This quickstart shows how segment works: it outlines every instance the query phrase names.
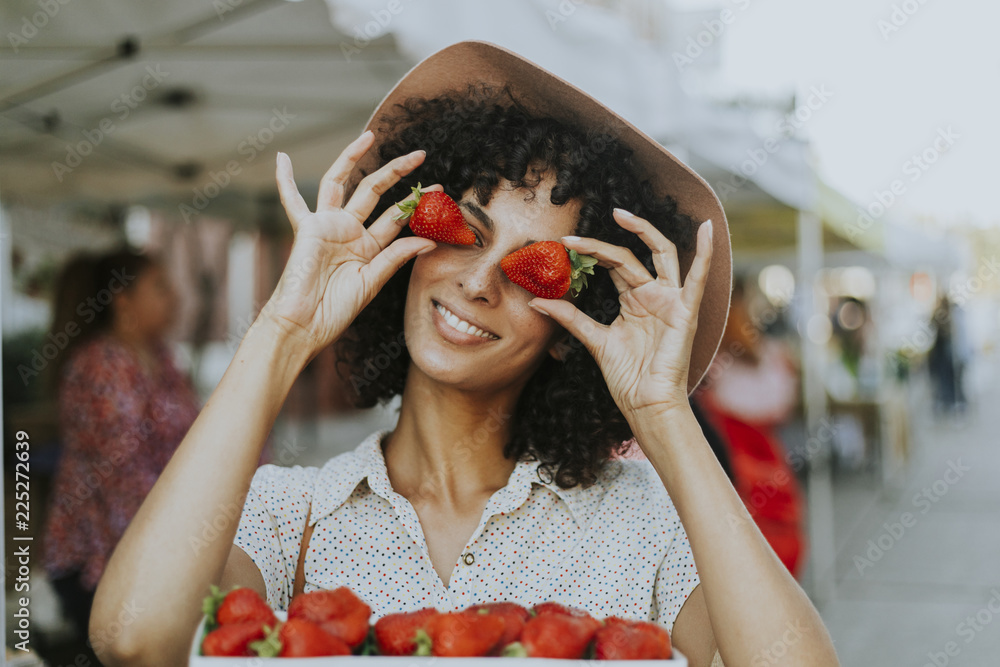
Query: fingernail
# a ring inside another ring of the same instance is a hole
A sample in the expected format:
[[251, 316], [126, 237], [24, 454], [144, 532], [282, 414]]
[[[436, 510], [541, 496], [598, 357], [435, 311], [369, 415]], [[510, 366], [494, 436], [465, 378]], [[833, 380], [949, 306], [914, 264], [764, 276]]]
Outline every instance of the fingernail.
[[370, 130], [367, 130], [359, 136], [358, 140], [355, 141], [359, 142], [367, 137], [367, 135], [370, 135], [374, 133]]
[[548, 315], [548, 314], [545, 310], [531, 302], [529, 302], [528, 305], [535, 310], [543, 314]]
[[709, 240], [712, 240], [714, 230], [712, 220], [710, 219], [703, 224], [707, 225], [708, 229]]
[[575, 235], [567, 235], [569, 236], [565, 236], [561, 237], [561, 240], [573, 242], [581, 240], [580, 239], [580, 237]]
[[623, 216], [628, 218], [635, 217], [632, 213], [623, 209], [619, 208], [615, 208], [614, 211], [622, 215]]
[[425, 254], [435, 249], [436, 245], [435, 246], [427, 247], [419, 251], [418, 251], [417, 255], [420, 255]]

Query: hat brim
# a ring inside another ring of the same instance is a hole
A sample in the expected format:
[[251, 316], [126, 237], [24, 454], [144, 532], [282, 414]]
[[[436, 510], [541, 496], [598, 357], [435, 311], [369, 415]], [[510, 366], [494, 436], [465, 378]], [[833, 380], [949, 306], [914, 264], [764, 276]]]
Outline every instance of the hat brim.
[[[615, 137], [632, 150], [641, 177], [649, 180], [658, 197], [670, 196], [677, 202], [679, 211], [699, 223], [711, 219], [713, 223], [713, 256], [700, 308], [688, 375], [688, 393], [693, 392], [707, 371], [720, 344], [729, 310], [732, 280], [732, 258], [728, 225], [721, 202], [706, 181], [657, 142], [579, 88], [511, 51], [489, 42], [463, 41], [449, 46], [429, 56], [412, 68], [385, 97], [374, 111], [365, 128], [375, 132], [375, 147], [383, 140], [377, 120], [395, 105], [411, 97], [433, 98], [447, 92], [468, 90], [469, 84], [482, 83], [509, 87], [517, 100], [532, 112], [586, 128], [598, 128]], [[373, 146], [359, 162], [346, 190], [353, 191], [362, 176], [377, 169], [378, 151]], [[681, 277], [686, 277], [695, 253], [678, 250]]]

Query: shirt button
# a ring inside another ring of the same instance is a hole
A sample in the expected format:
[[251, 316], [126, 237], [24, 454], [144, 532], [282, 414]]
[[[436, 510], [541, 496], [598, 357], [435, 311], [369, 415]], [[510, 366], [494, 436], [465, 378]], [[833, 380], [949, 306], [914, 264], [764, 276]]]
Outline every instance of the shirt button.
[[474, 555], [471, 553], [465, 553], [462, 558], [463, 558], [464, 563], [467, 565], [472, 565], [474, 562]]

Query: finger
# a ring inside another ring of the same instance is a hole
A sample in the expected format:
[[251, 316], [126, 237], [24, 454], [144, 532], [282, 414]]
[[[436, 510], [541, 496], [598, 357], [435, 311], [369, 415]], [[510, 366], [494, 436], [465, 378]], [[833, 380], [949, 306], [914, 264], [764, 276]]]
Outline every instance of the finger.
[[[368, 231], [375, 239], [380, 249], [384, 249], [409, 221], [408, 219], [397, 219], [400, 213], [398, 205], [392, 205], [386, 209], [378, 219], [369, 226]], [[443, 186], [437, 184], [420, 189], [424, 192], [437, 191], [443, 191]], [[412, 193], [402, 201], [408, 201], [414, 199], [416, 195]]]
[[282, 152], [278, 152], [277, 156], [276, 179], [280, 200], [289, 218], [293, 231], [297, 231], [299, 220], [310, 214], [310, 210], [299, 192], [294, 180], [292, 167], [289, 156]]
[[676, 246], [648, 221], [625, 210], [616, 208], [614, 217], [622, 227], [635, 233], [651, 249], [654, 267], [658, 278], [664, 280], [673, 286], [680, 287], [680, 270]]
[[580, 310], [573, 304], [563, 299], [553, 299], [533, 298], [528, 305], [549, 316], [580, 341], [596, 359], [603, 346], [608, 334], [609, 327], [598, 322]]
[[395, 158], [376, 171], [362, 179], [350, 200], [343, 209], [355, 216], [363, 224], [367, 219], [383, 194], [403, 177], [408, 174], [422, 162], [425, 156], [425, 151], [417, 150], [406, 155]]
[[317, 211], [334, 209], [342, 207], [345, 185], [354, 169], [357, 162], [370, 148], [374, 140], [374, 134], [368, 130], [348, 145], [341, 153], [328, 170], [321, 180], [319, 190], [317, 205]]
[[629, 249], [588, 237], [579, 237], [568, 236], [560, 238], [560, 242], [566, 247], [575, 250], [580, 254], [588, 255], [598, 259], [598, 265], [609, 269], [609, 273], [620, 293], [654, 280], [648, 271]]
[[428, 239], [414, 236], [398, 239], [376, 255], [372, 260], [361, 269], [366, 285], [373, 285], [377, 291], [408, 261], [423, 251], [433, 250], [438, 244]]
[[712, 221], [708, 220], [699, 227], [697, 235], [697, 247], [696, 254], [688, 273], [682, 289], [682, 299], [695, 313], [700, 304], [707, 280], [713, 251], [713, 230]]

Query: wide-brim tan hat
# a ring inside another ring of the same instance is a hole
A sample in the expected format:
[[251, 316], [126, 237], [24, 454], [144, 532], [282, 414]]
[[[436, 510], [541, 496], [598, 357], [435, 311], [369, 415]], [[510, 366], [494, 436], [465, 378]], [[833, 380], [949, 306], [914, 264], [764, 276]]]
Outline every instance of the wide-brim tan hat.
[[[713, 223], [713, 257], [700, 309], [689, 369], [688, 394], [692, 392], [708, 370], [722, 337], [729, 310], [732, 276], [730, 236], [724, 210], [716, 194], [704, 179], [658, 143], [585, 92], [516, 53], [488, 42], [464, 41], [449, 46], [429, 56], [412, 68], [381, 101], [365, 127], [375, 133], [375, 144], [360, 161], [348, 186], [348, 192], [352, 191], [362, 176], [377, 169], [377, 147], [386, 137], [380, 130], [378, 119], [395, 105], [410, 97], [432, 98], [447, 92], [466, 92], [470, 84], [484, 83], [509, 87], [517, 100], [532, 112], [586, 128], [596, 128], [615, 137], [632, 150], [642, 178], [648, 178], [657, 196], [669, 195], [676, 200], [680, 212], [691, 217], [698, 223], [711, 219]], [[681, 276], [686, 277], [695, 252], [678, 249]]]

